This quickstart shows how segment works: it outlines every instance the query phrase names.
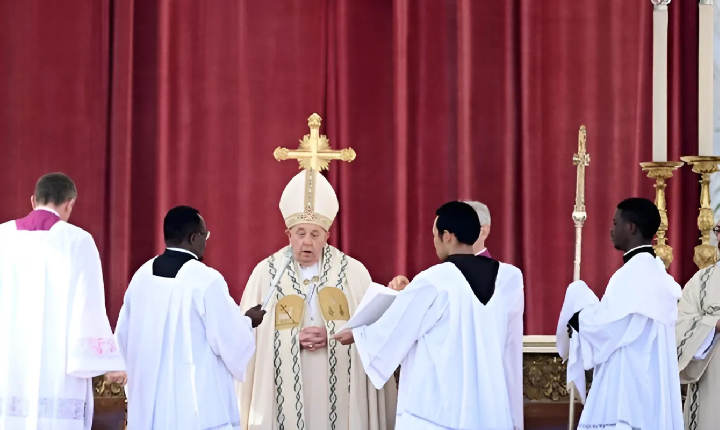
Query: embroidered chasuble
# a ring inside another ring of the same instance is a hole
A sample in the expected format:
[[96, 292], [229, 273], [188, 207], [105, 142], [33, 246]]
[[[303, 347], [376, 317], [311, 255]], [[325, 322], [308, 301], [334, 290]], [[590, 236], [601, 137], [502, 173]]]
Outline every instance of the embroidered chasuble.
[[[240, 306], [243, 312], [268, 299], [264, 321], [256, 330], [256, 352], [248, 367], [245, 380], [237, 386], [243, 430], [393, 430], [398, 390], [394, 381], [377, 391], [363, 372], [355, 347], [342, 345], [331, 338], [350, 318], [371, 282], [370, 275], [362, 264], [329, 245], [323, 246], [317, 267], [300, 268], [297, 263], [283, 258], [286, 253], [293, 255], [290, 247], [277, 252], [255, 268], [244, 291]], [[312, 224], [328, 232], [340, 208], [334, 189], [321, 172], [328, 168], [330, 160], [352, 161], [356, 155], [350, 147], [339, 151], [330, 149], [328, 138], [319, 134], [321, 117], [314, 113], [308, 120], [310, 134], [303, 137], [298, 150], [276, 149], [274, 155], [277, 160], [297, 159], [302, 170], [289, 181], [281, 195], [279, 206], [288, 231], [299, 225]], [[302, 349], [299, 340], [300, 331], [306, 327], [324, 327], [327, 332], [327, 347], [311, 351]]]
[[[301, 267], [294, 261], [285, 270], [269, 303], [264, 321], [256, 330], [256, 353], [248, 366], [245, 382], [237, 384], [243, 430], [392, 430], [394, 426], [397, 392], [395, 381], [390, 381], [380, 391], [374, 388], [365, 374], [354, 346], [343, 346], [331, 338], [341, 328], [353, 313], [371, 281], [369, 273], [361, 263], [327, 244], [317, 267], [317, 275], [303, 283]], [[282, 270], [284, 248], [256, 266], [249, 280], [240, 304], [242, 312], [263, 301], [277, 272]], [[300, 348], [299, 333], [303, 327], [324, 326], [328, 333], [327, 347], [316, 351], [307, 351]]]
[[717, 338], [715, 326], [720, 318], [720, 272], [717, 265], [698, 271], [684, 287], [682, 297], [679, 302], [679, 314], [676, 328], [677, 350], [681, 383], [688, 384], [687, 395], [684, 406], [684, 414], [685, 428], [693, 430], [714, 430], [720, 427], [720, 412], [717, 407], [720, 403], [720, 360], [715, 358]]

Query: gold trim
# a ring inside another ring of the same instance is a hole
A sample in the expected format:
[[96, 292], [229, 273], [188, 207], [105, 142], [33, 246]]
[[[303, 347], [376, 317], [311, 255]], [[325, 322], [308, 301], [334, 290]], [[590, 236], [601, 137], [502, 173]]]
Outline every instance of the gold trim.
[[523, 338], [523, 354], [557, 354], [556, 339], [555, 335], [525, 335]]
[[665, 193], [666, 185], [667, 180], [673, 176], [673, 171], [684, 165], [684, 162], [646, 162], [640, 163], [642, 170], [647, 172], [647, 176], [656, 181], [654, 187], [656, 191], [655, 203], [659, 211], [661, 219], [661, 223], [657, 233], [656, 243], [653, 247], [657, 256], [664, 262], [666, 270], [668, 269], [673, 260], [673, 248], [666, 244], [666, 233], [669, 227], [667, 212]]
[[286, 227], [289, 229], [299, 224], [306, 223], [315, 224], [321, 227], [327, 231], [329, 231], [333, 221], [329, 218], [321, 214], [314, 212], [307, 211], [303, 213], [297, 213], [289, 216], [285, 219]]

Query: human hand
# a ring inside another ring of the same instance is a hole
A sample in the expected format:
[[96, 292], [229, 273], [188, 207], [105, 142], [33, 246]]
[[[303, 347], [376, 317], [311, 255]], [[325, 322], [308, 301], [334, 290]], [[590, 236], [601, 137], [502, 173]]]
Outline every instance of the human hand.
[[309, 351], [314, 351], [326, 346], [327, 342], [327, 332], [325, 327], [304, 327], [299, 334], [299, 339], [301, 347]]
[[410, 282], [407, 277], [403, 276], [404, 275], [399, 275], [394, 278], [388, 285], [388, 287], [394, 290], [399, 291], [403, 290]]
[[334, 339], [343, 345], [350, 345], [354, 343], [354, 336], [352, 330], [348, 329], [341, 331], [333, 336], [333, 340]]
[[104, 379], [108, 382], [112, 383], [116, 383], [122, 386], [125, 386], [127, 382], [127, 373], [124, 371], [115, 371], [111, 372], [107, 372], [104, 376]]
[[258, 304], [247, 311], [244, 315], [251, 319], [252, 327], [255, 328], [261, 324], [263, 320], [263, 318], [267, 311], [261, 309], [262, 304]]

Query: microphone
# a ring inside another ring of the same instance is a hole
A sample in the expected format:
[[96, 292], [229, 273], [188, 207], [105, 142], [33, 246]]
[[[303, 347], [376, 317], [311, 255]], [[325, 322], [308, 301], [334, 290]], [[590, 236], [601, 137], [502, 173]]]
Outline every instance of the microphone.
[[272, 297], [273, 293], [276, 289], [279, 282], [284, 272], [287, 268], [292, 262], [293, 252], [291, 246], [288, 246], [284, 252], [280, 265], [281, 269], [277, 271], [271, 283], [271, 285], [263, 301], [261, 309], [266, 310], [266, 307]]

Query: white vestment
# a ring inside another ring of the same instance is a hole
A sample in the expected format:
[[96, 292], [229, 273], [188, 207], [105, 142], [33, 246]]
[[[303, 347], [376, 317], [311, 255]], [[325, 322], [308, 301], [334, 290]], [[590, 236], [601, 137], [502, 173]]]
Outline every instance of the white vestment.
[[400, 292], [386, 313], [374, 324], [353, 329], [354, 339], [365, 370], [374, 385], [378, 388], [391, 378], [397, 366], [401, 365], [400, 384], [396, 430], [509, 430], [514, 428], [504, 371], [498, 371], [504, 368], [508, 322], [507, 301], [500, 296], [502, 282], [522, 279], [519, 270], [512, 266], [500, 263], [495, 292], [485, 306], [479, 301], [462, 273], [453, 263], [446, 262], [432, 267], [416, 276], [408, 286]]
[[0, 226], [0, 429], [25, 430], [90, 430], [92, 421], [93, 401], [91, 378], [112, 371], [124, 370], [122, 359], [114, 339], [106, 313], [103, 281], [100, 257], [92, 236], [78, 227], [58, 220], [49, 230], [30, 231], [17, 229], [14, 220]]
[[504, 369], [512, 417], [515, 430], [524, 430], [524, 403], [523, 380], [523, 329], [524, 297], [523, 278], [520, 270], [502, 270], [503, 266], [515, 267], [501, 263], [501, 270], [496, 281], [497, 294], [505, 300], [508, 312], [508, 322], [504, 361]]
[[127, 364], [128, 429], [140, 429], [234, 430], [241, 428], [233, 378], [241, 380], [255, 348], [251, 320], [242, 314], [229, 294], [227, 283], [220, 273], [193, 258], [181, 267], [175, 278], [153, 276], [152, 260], [141, 267], [134, 276], [126, 292], [116, 331], [118, 342]]
[[[681, 295], [681, 288], [666, 271], [662, 261], [648, 253], [641, 253], [634, 256], [611, 277], [602, 301], [598, 300], [583, 281], [572, 283], [567, 291], [557, 330], [558, 353], [568, 360], [568, 381], [576, 381], [581, 395], [584, 399], [584, 370], [594, 369], [592, 384], [577, 429], [668, 430], [681, 430], [683, 425], [675, 335], [675, 322], [677, 318], [677, 302]], [[579, 310], [579, 332], [573, 330], [572, 338], [568, 339], [567, 324], [573, 314]]]
[[679, 316], [676, 324], [677, 348], [681, 383], [688, 384], [684, 408], [685, 424], [687, 430], [716, 430], [720, 421], [720, 411], [717, 407], [720, 403], [720, 361], [717, 354], [718, 333], [716, 327], [720, 318], [720, 271], [717, 263], [696, 273], [685, 286], [679, 304]]
[[[376, 389], [364, 373], [355, 347], [344, 346], [331, 338], [336, 330], [343, 326], [354, 312], [371, 282], [370, 274], [361, 263], [328, 244], [318, 265], [304, 269], [284, 256], [285, 250], [280, 250], [256, 266], [249, 280], [241, 300], [241, 309], [246, 310], [270, 298], [264, 322], [256, 330], [257, 350], [248, 367], [246, 380], [237, 386], [243, 430], [390, 430], [394, 429], [397, 386], [394, 379]], [[313, 352], [299, 347], [299, 331], [310, 326], [326, 328], [328, 341], [326, 347]], [[303, 310], [299, 326], [288, 328], [281, 325], [285, 307], [281, 300], [298, 299]], [[330, 292], [337, 294], [322, 307], [322, 296]], [[268, 295], [275, 276], [279, 276], [277, 288]]]

